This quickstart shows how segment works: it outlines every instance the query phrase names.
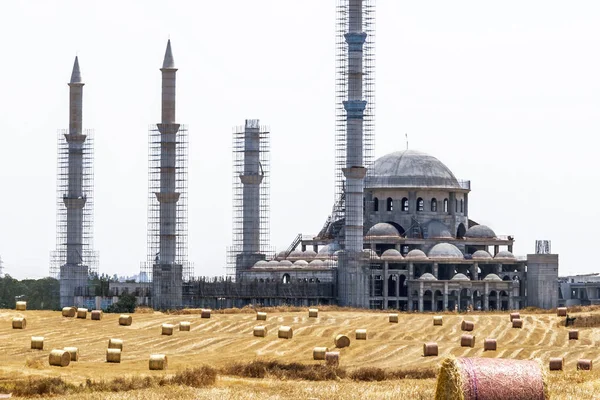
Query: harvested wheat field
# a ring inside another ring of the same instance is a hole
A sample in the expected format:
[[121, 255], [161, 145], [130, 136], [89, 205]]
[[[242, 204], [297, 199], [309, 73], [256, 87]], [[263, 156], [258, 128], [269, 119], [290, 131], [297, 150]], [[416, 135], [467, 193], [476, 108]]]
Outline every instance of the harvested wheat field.
[[[569, 329], [558, 324], [565, 319], [554, 314], [521, 312], [523, 329], [513, 329], [507, 313], [470, 313], [467, 318], [475, 324], [473, 334], [480, 338], [473, 348], [460, 346], [462, 314], [445, 313], [443, 326], [432, 326], [430, 314], [398, 314], [399, 323], [390, 323], [388, 313], [359, 311], [331, 311], [321, 307], [317, 318], [309, 318], [307, 310], [284, 312], [268, 309], [269, 318], [261, 324], [268, 328], [266, 337], [254, 337], [255, 312], [228, 310], [225, 314], [214, 309], [210, 318], [201, 318], [200, 312], [191, 311], [178, 314], [134, 313], [132, 326], [119, 326], [119, 314], [104, 314], [101, 320], [66, 318], [59, 312], [0, 310], [0, 338], [4, 349], [0, 356], [0, 393], [10, 392], [16, 381], [33, 388], [36, 379], [57, 377], [74, 386], [56, 390], [58, 398], [157, 398], [302, 399], [432, 399], [434, 394], [436, 369], [444, 356], [495, 357], [519, 359], [540, 358], [547, 370], [550, 358], [564, 358], [564, 371], [553, 371], [548, 375], [551, 399], [592, 399], [600, 386], [600, 374], [596, 371], [576, 371], [577, 359], [591, 359], [595, 365], [600, 361], [600, 330], [589, 327], [579, 327], [579, 340], [569, 340]], [[351, 338], [350, 346], [340, 350], [340, 372], [325, 372], [320, 369], [324, 362], [313, 360], [313, 348], [318, 347], [334, 348], [334, 339], [340, 333]], [[79, 359], [65, 367], [51, 367], [48, 363], [49, 351], [67, 347], [79, 347]], [[211, 367], [215, 374], [208, 383], [194, 384], [184, 371], [203, 365]], [[124, 340], [120, 363], [106, 363], [107, 342], [112, 338]], [[149, 371], [148, 361], [151, 354], [165, 354], [168, 358], [168, 369]], [[178, 324], [183, 321], [190, 321], [190, 332], [175, 330], [172, 336], [161, 335], [162, 324]], [[423, 344], [427, 342], [437, 342], [440, 356], [423, 358]], [[292, 339], [282, 340], [277, 338], [279, 326], [290, 326], [294, 333]], [[27, 328], [13, 331], [11, 321], [20, 315], [27, 318]], [[31, 336], [44, 336], [44, 350], [31, 350]], [[483, 338], [497, 339], [497, 351], [483, 351]], [[368, 340], [353, 340], [356, 329], [368, 329]], [[288, 363], [302, 363], [284, 372]], [[315, 368], [295, 375], [300, 367]], [[271, 362], [274, 366], [257, 365], [256, 361]], [[124, 388], [122, 392], [114, 393], [114, 385]], [[27, 393], [15, 389], [13, 396]], [[86, 379], [106, 386], [90, 384]]]

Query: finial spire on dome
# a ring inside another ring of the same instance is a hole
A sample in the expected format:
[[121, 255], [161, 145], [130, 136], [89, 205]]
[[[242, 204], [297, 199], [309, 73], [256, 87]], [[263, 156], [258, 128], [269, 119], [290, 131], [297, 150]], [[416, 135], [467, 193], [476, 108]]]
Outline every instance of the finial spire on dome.
[[164, 59], [162, 68], [165, 69], [175, 69], [175, 65], [173, 55], [172, 56], [171, 44], [170, 39], [168, 39], [167, 46]]
[[71, 77], [70, 79], [70, 83], [72, 84], [77, 83], [83, 83], [82, 80], [80, 69], [78, 61], [78, 56], [76, 56], [75, 59]]

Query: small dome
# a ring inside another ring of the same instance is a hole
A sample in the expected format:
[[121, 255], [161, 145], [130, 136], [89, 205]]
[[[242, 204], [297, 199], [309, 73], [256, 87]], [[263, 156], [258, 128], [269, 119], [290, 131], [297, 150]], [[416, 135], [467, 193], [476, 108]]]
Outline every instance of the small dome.
[[418, 249], [414, 249], [410, 251], [409, 251], [407, 255], [404, 257], [407, 259], [427, 259], [427, 257], [425, 253], [422, 250]]
[[[269, 262], [262, 260], [259, 261], [254, 264], [255, 269], [257, 266], [258, 268], [262, 267], [266, 267], [269, 266]], [[276, 263], [278, 262], [276, 261], [275, 261]]]
[[366, 236], [386, 236], [399, 237], [400, 235], [398, 230], [392, 225], [388, 223], [377, 223], [368, 230]]
[[276, 259], [281, 260], [285, 259], [286, 257], [286, 251], [281, 251], [281, 253], [280, 251], [276, 257]]
[[487, 251], [483, 250], [477, 250], [472, 254], [472, 258], [475, 259], [492, 259], [492, 257]]
[[323, 262], [323, 266], [325, 267], [329, 267], [329, 268], [337, 266], [337, 263], [335, 261], [331, 260], [326, 260]]
[[278, 266], [279, 264], [279, 262], [275, 260], [272, 260], [268, 262], [268, 265], [271, 266]]
[[317, 254], [316, 252], [310, 249], [307, 249], [307, 250], [303, 252], [303, 256], [307, 259], [310, 258], [314, 258]]
[[304, 266], [308, 265], [308, 262], [304, 260], [298, 260], [294, 262], [294, 265], [297, 266]]
[[446, 259], [451, 258], [456, 259], [460, 259], [464, 258], [462, 252], [455, 246], [451, 244], [447, 243], [438, 243], [430, 250], [428, 254], [430, 258]]
[[336, 251], [340, 249], [340, 248], [339, 244], [335, 243], [331, 243], [324, 246], [319, 250], [318, 255], [324, 255], [326, 256], [331, 255]]
[[465, 275], [461, 273], [458, 273], [451, 278], [451, 280], [458, 281], [470, 281], [470, 278], [469, 278]]
[[428, 273], [425, 273], [419, 277], [418, 280], [438, 280], [432, 274]]
[[493, 273], [489, 273], [489, 274], [485, 276], [484, 281], [502, 281], [502, 279], [497, 275]]
[[515, 259], [515, 257], [511, 252], [504, 250], [499, 252], [498, 252], [494, 258], [495, 259], [503, 258], [504, 259]]
[[291, 261], [287, 260], [283, 260], [278, 263], [278, 266], [282, 267], [287, 266], [291, 266], [293, 265]]
[[467, 238], [496, 238], [496, 235], [494, 231], [490, 228], [485, 225], [475, 225], [467, 230], [465, 234], [466, 239]]
[[403, 259], [402, 255], [401, 254], [398, 250], [394, 249], [388, 249], [382, 254], [381, 259], [387, 260], [388, 259]]
[[324, 264], [325, 263], [321, 260], [317, 259], [310, 262], [309, 261], [309, 266], [314, 267], [322, 267]]
[[365, 257], [374, 260], [379, 260], [379, 257], [375, 251], [371, 249], [363, 249], [362, 252], [363, 257]]
[[431, 220], [427, 225], [427, 239], [432, 238], [451, 238], [453, 237], [449, 230], [447, 226], [441, 222], [436, 220]]

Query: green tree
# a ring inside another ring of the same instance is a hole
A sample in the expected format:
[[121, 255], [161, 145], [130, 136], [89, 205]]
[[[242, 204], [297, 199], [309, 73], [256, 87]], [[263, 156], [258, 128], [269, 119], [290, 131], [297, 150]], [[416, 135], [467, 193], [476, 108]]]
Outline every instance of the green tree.
[[137, 303], [136, 298], [134, 294], [125, 293], [120, 296], [118, 301], [109, 306], [106, 310], [106, 312], [111, 313], [132, 313], [135, 311], [136, 303]]

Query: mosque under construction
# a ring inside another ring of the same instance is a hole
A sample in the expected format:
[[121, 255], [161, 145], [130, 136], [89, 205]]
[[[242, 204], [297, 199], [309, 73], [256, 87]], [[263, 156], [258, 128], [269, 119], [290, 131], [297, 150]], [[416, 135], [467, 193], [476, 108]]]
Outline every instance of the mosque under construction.
[[316, 235], [298, 234], [287, 248], [278, 252], [269, 244], [270, 130], [257, 119], [249, 119], [233, 131], [233, 213], [232, 244], [227, 250], [227, 274], [221, 278], [195, 278], [187, 254], [187, 128], [176, 121], [176, 66], [169, 40], [162, 67], [162, 121], [149, 129], [148, 258], [141, 266], [141, 283], [111, 283], [111, 298], [90, 297], [86, 278], [96, 267], [98, 258], [92, 247], [93, 185], [93, 147], [90, 133], [82, 130], [82, 102], [83, 84], [77, 58], [70, 81], [70, 129], [59, 136], [57, 247], [51, 258], [51, 274], [60, 279], [61, 306], [72, 305], [102, 308], [124, 293], [134, 293], [139, 302], [160, 310], [187, 307], [223, 308], [250, 305], [302, 305], [333, 304], [363, 308], [435, 311], [454, 309], [519, 309], [526, 306], [553, 308], [559, 305], [558, 255], [551, 253], [549, 240], [536, 241], [535, 252], [522, 258], [513, 255], [514, 235], [497, 235], [492, 228], [479, 224], [469, 217], [470, 181], [457, 179], [450, 169], [434, 156], [414, 150], [396, 151], [374, 160], [375, 126], [375, 0], [338, 0], [336, 23], [336, 114], [334, 156], [335, 185], [332, 211]]

